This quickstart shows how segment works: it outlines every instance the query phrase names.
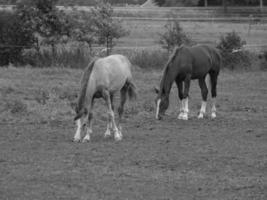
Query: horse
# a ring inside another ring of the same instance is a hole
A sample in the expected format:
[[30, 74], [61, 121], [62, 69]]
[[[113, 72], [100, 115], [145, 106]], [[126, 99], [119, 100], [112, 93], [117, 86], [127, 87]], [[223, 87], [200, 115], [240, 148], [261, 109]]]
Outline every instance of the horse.
[[[79, 94], [77, 103], [75, 111], [76, 111], [76, 115], [73, 120], [76, 122], [77, 128], [73, 141], [76, 142], [81, 142], [81, 133], [86, 125], [86, 133], [82, 141], [82, 142], [86, 142], [90, 141], [90, 135], [93, 131], [92, 130], [92, 124], [94, 100], [97, 98], [102, 98], [105, 100], [108, 110], [108, 120], [107, 127], [106, 131], [104, 135], [106, 137], [110, 136], [113, 131], [115, 140], [118, 141], [122, 139], [121, 127], [120, 125], [122, 116], [124, 109], [124, 105], [127, 99], [127, 95], [131, 100], [137, 97], [136, 87], [133, 81], [131, 70], [131, 64], [129, 60], [125, 56], [117, 54], [119, 55], [112, 55], [102, 58], [95, 59], [89, 63], [83, 74], [81, 81], [81, 89]], [[120, 91], [120, 104], [118, 108], [119, 121], [117, 126], [115, 122], [114, 106], [113, 101], [114, 94]]]
[[156, 119], [161, 119], [167, 109], [169, 105], [169, 94], [172, 87], [173, 82], [175, 82], [177, 86], [178, 90], [178, 95], [181, 102], [180, 107], [180, 112], [177, 119], [188, 120], [188, 115], [189, 111], [188, 106], [188, 98], [190, 85], [190, 81], [197, 78], [201, 90], [202, 98], [202, 102], [200, 110], [198, 116], [199, 120], [203, 118], [206, 112], [208, 89], [206, 82], [209, 78], [209, 84], [211, 91], [212, 100], [211, 117], [212, 119], [216, 118], [216, 111], [217, 81], [221, 66], [222, 60], [220, 53], [216, 48], [206, 45], [197, 45], [190, 47], [182, 45], [180, 47], [176, 47], [173, 51], [166, 64], [163, 71], [163, 75], [161, 79], [159, 89], [155, 88], [157, 95], [155, 103], [156, 103]]

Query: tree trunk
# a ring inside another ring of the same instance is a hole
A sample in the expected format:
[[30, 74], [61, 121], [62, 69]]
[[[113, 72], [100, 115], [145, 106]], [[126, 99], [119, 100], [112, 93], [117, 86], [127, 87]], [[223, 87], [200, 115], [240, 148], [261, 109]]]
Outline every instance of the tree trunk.
[[106, 56], [109, 56], [110, 54], [111, 49], [110, 38], [111, 37], [107, 36], [106, 41]]
[[263, 6], [263, 0], [260, 0], [260, 9], [262, 12]]
[[223, 3], [224, 13], [227, 13], [227, 0], [223, 0], [222, 3]]
[[208, 0], [204, 0], [204, 6], [207, 7], [208, 7]]

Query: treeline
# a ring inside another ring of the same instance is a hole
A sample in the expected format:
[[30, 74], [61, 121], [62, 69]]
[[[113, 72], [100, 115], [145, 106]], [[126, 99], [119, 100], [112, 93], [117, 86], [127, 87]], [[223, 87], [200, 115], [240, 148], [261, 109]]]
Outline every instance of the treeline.
[[[57, 3], [57, 5], [64, 5], [69, 6], [73, 5], [88, 6], [92, 6], [96, 4], [96, 0], [58, 0]], [[106, 3], [109, 3], [113, 5], [123, 5], [128, 4], [135, 5], [139, 5], [143, 4], [146, 0], [105, 0]], [[0, 0], [0, 4], [5, 5], [13, 5], [17, 4], [20, 0]], [[46, 0], [48, 1], [50, 0]]]
[[[78, 47], [77, 55], [83, 55], [82, 47], [86, 48], [91, 52], [93, 44], [106, 49], [107, 56], [111, 52], [116, 40], [128, 34], [128, 31], [122, 27], [122, 23], [118, 20], [113, 18], [113, 9], [111, 5], [99, 0], [95, 6], [91, 8], [90, 12], [75, 12], [68, 14], [60, 10], [55, 7], [57, 0], [23, 0], [15, 5], [14, 12], [4, 11], [0, 11], [0, 66], [4, 66], [10, 63], [17, 64], [26, 64], [37, 65], [45, 60], [52, 60], [51, 66], [56, 59], [60, 52], [62, 55], [62, 47], [66, 47], [72, 44]], [[62, 63], [61, 61], [56, 63]]]
[[260, 1], [262, 1], [263, 5], [267, 5], [267, 0], [154, 0], [158, 5], [163, 6], [206, 6], [204, 5], [213, 6], [221, 6], [226, 4], [228, 6], [256, 6], [260, 5]]
[[[260, 0], [154, 0], [158, 5], [163, 6], [205, 6], [206, 3], [209, 6], [220, 6], [224, 4], [225, 3], [229, 6], [257, 6], [260, 4]], [[59, 5], [63, 5], [70, 6], [75, 5], [86, 6], [90, 6], [95, 5], [96, 0], [58, 0], [57, 3]], [[126, 5], [124, 4], [133, 5], [140, 5], [146, 2], [146, 0], [105, 0], [105, 2], [107, 2], [113, 5]], [[21, 0], [0, 0], [0, 4], [4, 5], [7, 4], [9, 5], [18, 3]], [[263, 5], [267, 5], [267, 0], [262, 0], [263, 4]]]

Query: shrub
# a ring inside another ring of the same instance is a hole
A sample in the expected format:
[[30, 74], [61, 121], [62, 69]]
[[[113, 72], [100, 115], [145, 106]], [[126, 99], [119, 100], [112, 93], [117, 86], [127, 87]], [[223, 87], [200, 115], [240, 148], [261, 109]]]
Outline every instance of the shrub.
[[263, 52], [259, 55], [260, 61], [260, 69], [265, 70], [267, 70], [267, 50], [263, 50]]
[[229, 52], [222, 52], [222, 57], [223, 67], [234, 70], [235, 69], [248, 69], [251, 67], [252, 63], [253, 55], [248, 51], [239, 51], [237, 52], [233, 52], [235, 53]]
[[245, 69], [250, 68], [251, 64], [251, 54], [247, 51], [243, 50], [243, 46], [247, 43], [243, 40], [242, 39], [237, 32], [233, 31], [231, 32], [225, 34], [227, 35], [222, 35], [220, 38], [219, 45], [218, 43], [217, 48], [222, 51], [221, 52], [223, 61], [223, 66], [230, 69], [234, 69], [241, 68]]
[[233, 31], [232, 32], [226, 33], [225, 37], [224, 35], [221, 36], [220, 41], [217, 47], [222, 51], [225, 52], [232, 52], [233, 50], [237, 50], [242, 48], [246, 43], [246, 41], [242, 40], [242, 39], [237, 32]]
[[23, 113], [25, 113], [27, 110], [27, 105], [23, 102], [19, 100], [13, 100], [15, 101], [7, 102], [6, 107], [12, 114]]
[[26, 48], [31, 48], [34, 42], [34, 40], [33, 33], [28, 29], [21, 25], [21, 23], [20, 19], [16, 14], [8, 12], [1, 12], [0, 15], [0, 45], [1, 43], [0, 50], [0, 66], [7, 65], [10, 63], [12, 63], [16, 64], [23, 61], [22, 56], [23, 50]]

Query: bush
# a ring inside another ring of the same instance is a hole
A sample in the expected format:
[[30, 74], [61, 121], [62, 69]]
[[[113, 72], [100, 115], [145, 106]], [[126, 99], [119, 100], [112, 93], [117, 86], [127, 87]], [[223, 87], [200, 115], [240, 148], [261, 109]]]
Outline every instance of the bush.
[[237, 32], [233, 31], [232, 32], [226, 33], [225, 37], [224, 35], [221, 36], [219, 44], [217, 46], [221, 51], [226, 52], [232, 52], [234, 50], [238, 50], [242, 48], [246, 43], [246, 41], [242, 40], [242, 39]]
[[223, 67], [226, 68], [233, 70], [236, 69], [248, 69], [251, 67], [252, 63], [253, 55], [248, 51], [239, 51], [237, 52], [233, 52], [235, 53], [229, 52], [222, 52], [222, 57]]
[[7, 102], [6, 106], [7, 110], [9, 110], [12, 114], [16, 114], [25, 113], [27, 112], [27, 105], [23, 102], [19, 100], [13, 100], [15, 101]]
[[261, 62], [260, 63], [260, 69], [265, 70], [267, 70], [267, 50], [263, 50], [263, 51], [259, 56]]
[[220, 38], [219, 45], [218, 43], [217, 48], [222, 51], [221, 52], [223, 61], [223, 65], [225, 68], [234, 69], [242, 68], [245, 69], [250, 68], [252, 55], [247, 51], [243, 50], [243, 46], [247, 43], [243, 40], [242, 39], [237, 32], [233, 31], [231, 32], [225, 34], [227, 35], [222, 35]]
[[154, 51], [146, 50], [142, 50], [140, 51], [135, 51], [129, 54], [128, 56], [132, 64], [135, 65], [139, 66], [140, 68], [147, 69], [163, 69], [168, 59], [168, 53], [158, 50]]
[[21, 22], [18, 16], [13, 13], [9, 12], [1, 12], [0, 15], [0, 45], [1, 43], [0, 50], [0, 64], [1, 66], [10, 64], [11, 63], [17, 64], [23, 61], [22, 53], [25, 48], [31, 48], [34, 42], [34, 38], [32, 32], [29, 30], [24, 28], [21, 24]]

